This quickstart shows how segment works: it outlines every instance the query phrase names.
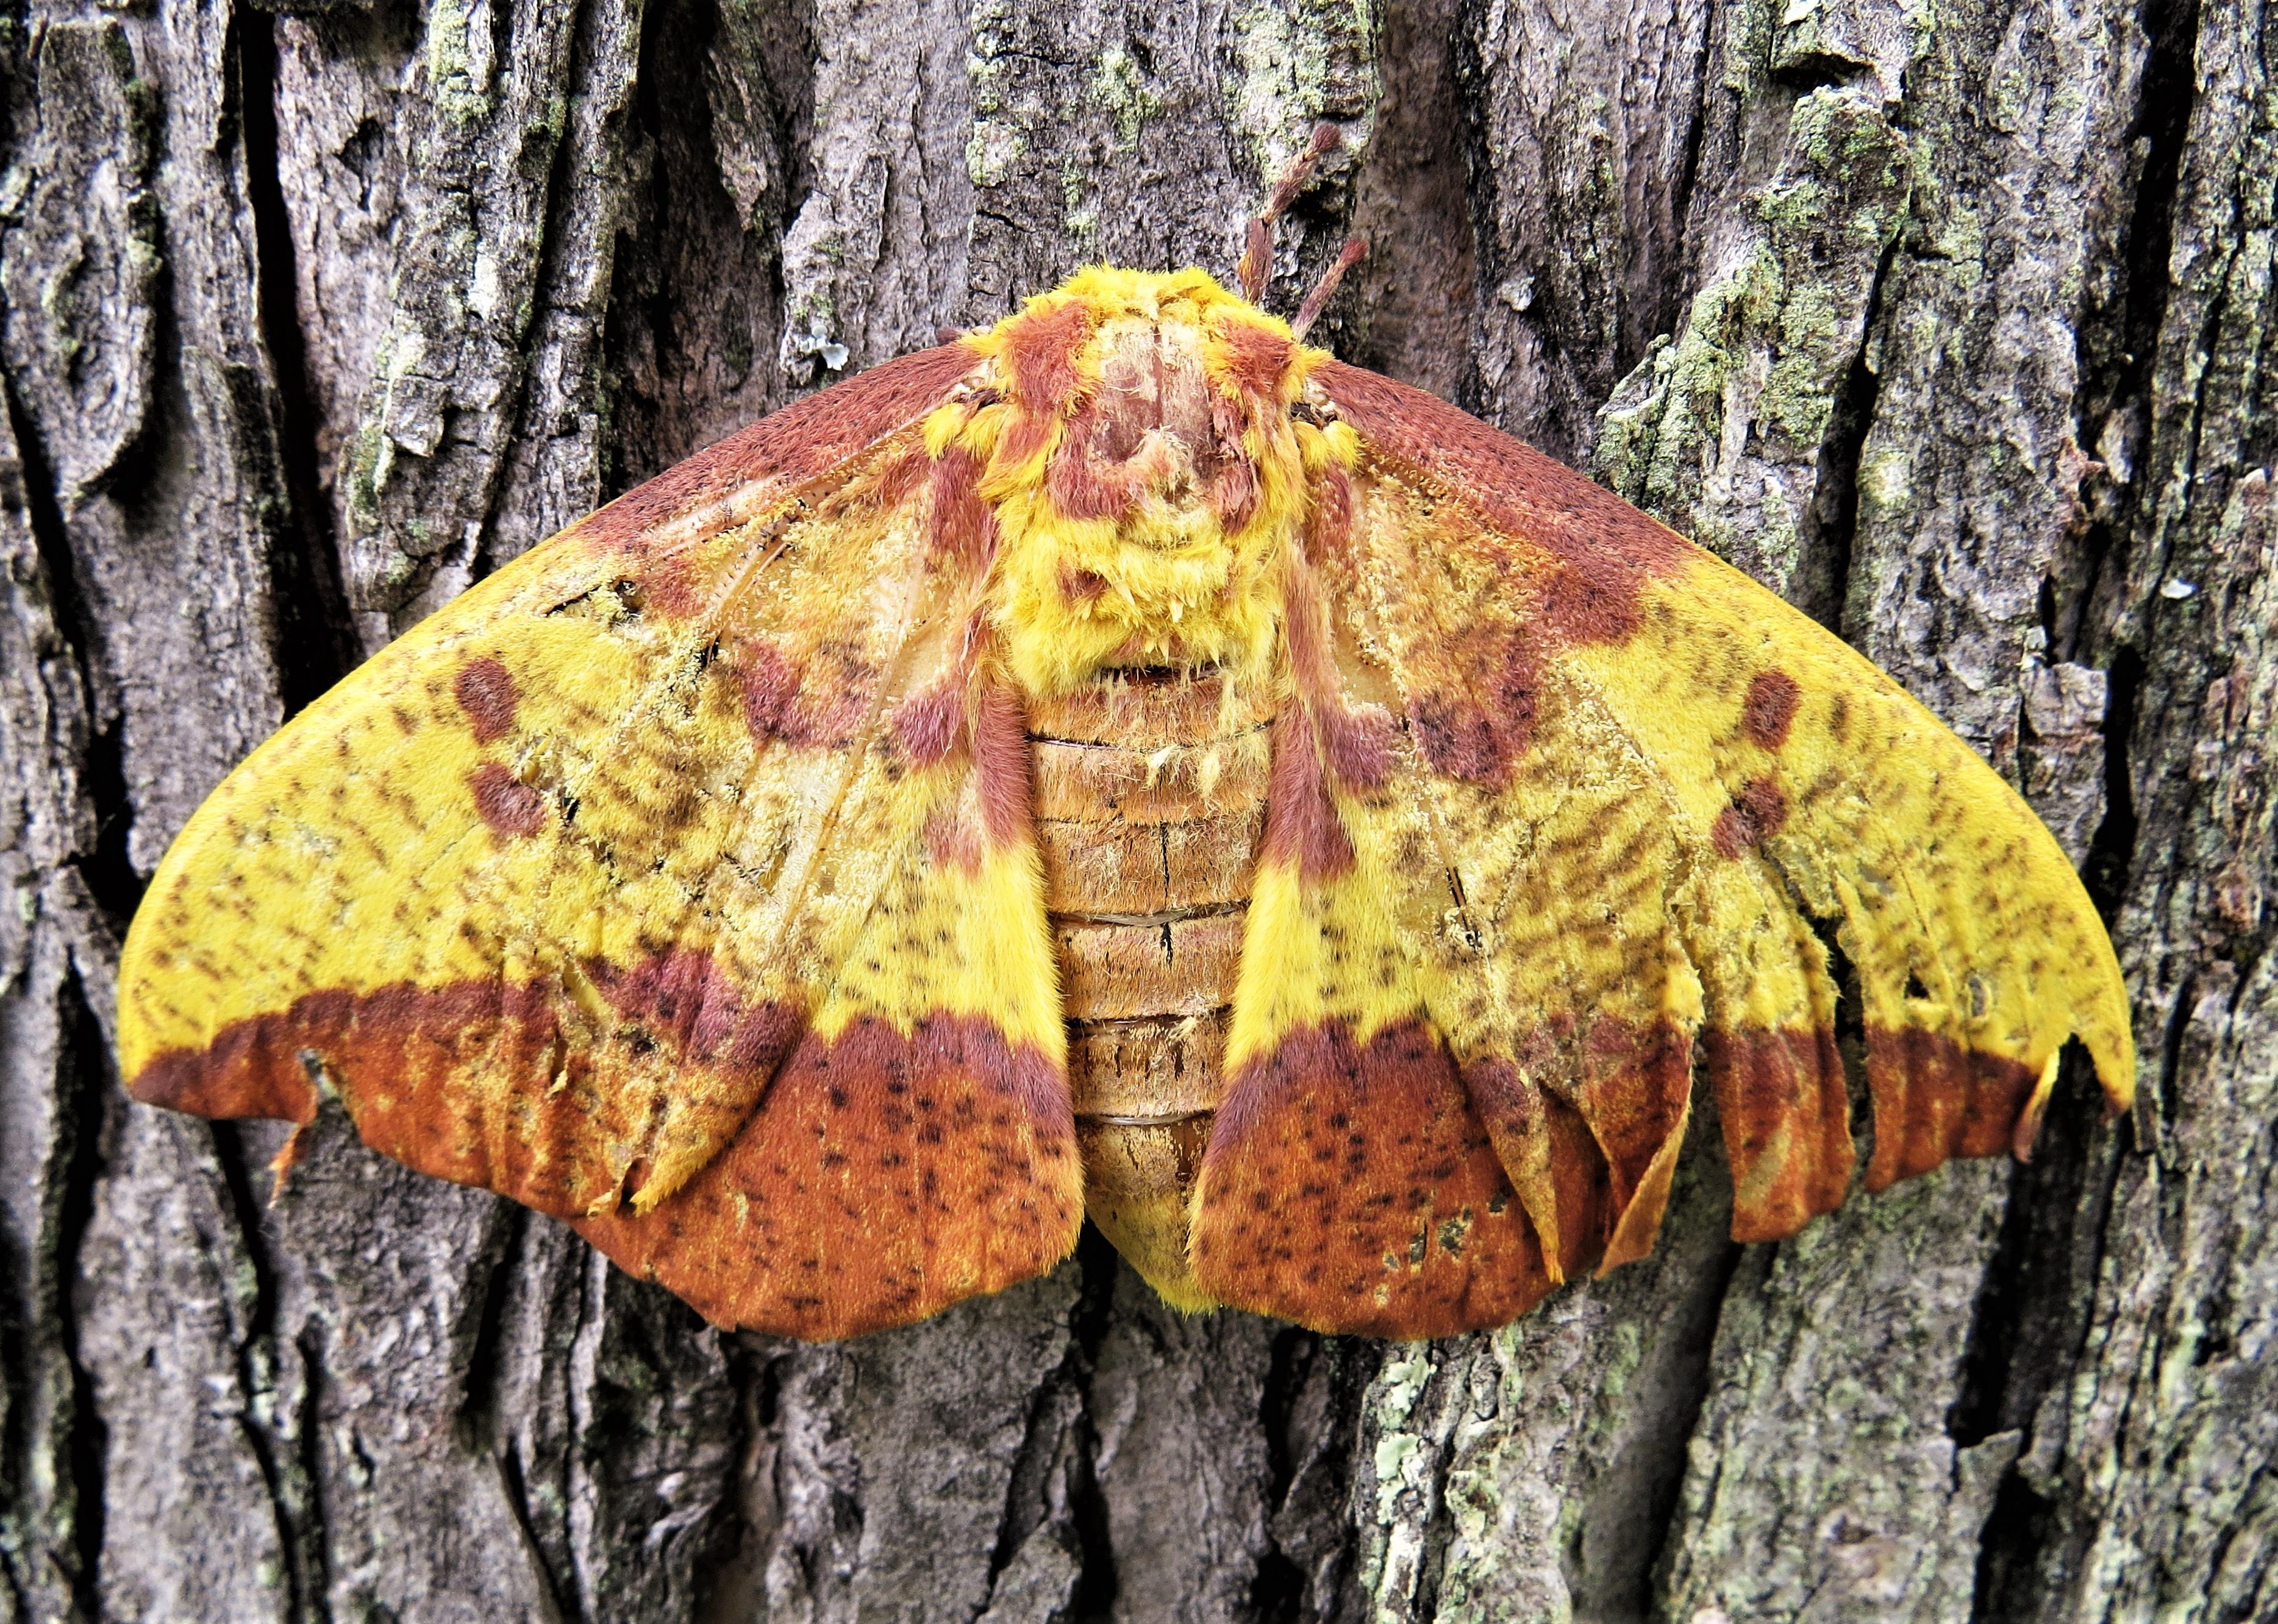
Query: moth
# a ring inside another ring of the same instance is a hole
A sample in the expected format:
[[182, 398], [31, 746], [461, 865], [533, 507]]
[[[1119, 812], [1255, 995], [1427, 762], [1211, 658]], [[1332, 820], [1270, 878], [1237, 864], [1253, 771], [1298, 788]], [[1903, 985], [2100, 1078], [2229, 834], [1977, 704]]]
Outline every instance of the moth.
[[1053, 1268], [1089, 1219], [1180, 1309], [1230, 1304], [1324, 1330], [1411, 1339], [1506, 1323], [1568, 1278], [1640, 1257], [1655, 1242], [1699, 1070], [1722, 1119], [1739, 1240], [1781, 1238], [1843, 1201], [1857, 1166], [1826, 925], [1852, 967], [1874, 1130], [1866, 1188], [2031, 1142], [2069, 1036], [2083, 1040], [2114, 1109], [2129, 1102], [2135, 1070], [2121, 973], [2090, 900], [2058, 844], [2000, 777], [1871, 664], [1776, 597], [1587, 480], [1418, 390], [1336, 361], [1259, 308], [1256, 225], [1240, 295], [1203, 273], [1088, 269], [988, 330], [883, 365], [769, 416], [624, 496], [487, 578], [380, 653], [255, 751], [195, 814], [156, 873], [120, 966], [119, 1059], [137, 1099], [206, 1116], [311, 1122], [332, 1090], [371, 1146], [428, 1174], [500, 1192], [554, 1217], [721, 1324], [827, 1339], [908, 1323]]

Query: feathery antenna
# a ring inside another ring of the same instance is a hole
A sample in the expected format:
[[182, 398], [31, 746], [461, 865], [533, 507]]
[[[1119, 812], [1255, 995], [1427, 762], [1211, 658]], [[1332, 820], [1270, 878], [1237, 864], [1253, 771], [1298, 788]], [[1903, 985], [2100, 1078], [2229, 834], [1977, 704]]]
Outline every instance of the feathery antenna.
[[1367, 254], [1369, 246], [1365, 239], [1356, 236], [1347, 240], [1336, 259], [1326, 268], [1312, 290], [1307, 294], [1291, 324], [1293, 337], [1303, 339], [1338, 287], [1346, 273]]
[[1260, 303], [1271, 271], [1272, 252], [1271, 228], [1311, 179], [1322, 157], [1340, 146], [1341, 133], [1337, 126], [1324, 121], [1316, 126], [1306, 147], [1291, 159], [1272, 192], [1264, 210], [1248, 222], [1244, 248], [1236, 271], [1244, 298], [1253, 304]]

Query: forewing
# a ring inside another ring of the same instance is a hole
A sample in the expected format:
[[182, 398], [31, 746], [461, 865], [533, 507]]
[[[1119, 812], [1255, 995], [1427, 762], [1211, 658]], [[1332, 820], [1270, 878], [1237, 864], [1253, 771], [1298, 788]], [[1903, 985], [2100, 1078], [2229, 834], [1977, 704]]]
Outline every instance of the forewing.
[[[1814, 921], [1830, 922], [1858, 978], [1876, 1133], [1870, 1189], [1962, 1155], [2028, 1145], [2066, 1037], [2082, 1037], [2115, 1105], [2129, 1098], [2134, 1071], [2122, 985], [2104, 930], [2062, 850], [1999, 775], [1871, 665], [1770, 593], [1576, 476], [1422, 393], [1332, 362], [1315, 374], [1360, 447], [1349, 488], [1336, 483], [1308, 549], [1329, 646], [1311, 699], [1325, 792], [1355, 856], [1348, 881], [1379, 895], [1422, 1011], [1542, 1247], [1544, 1277], [1638, 1256], [1652, 1244], [1684, 1125], [1695, 1055], [1714, 1086], [1734, 1172], [1736, 1237], [1780, 1237], [1842, 1201], [1855, 1162], [1835, 1025], [1836, 986]], [[1252, 935], [1235, 1021], [1257, 1020], [1253, 1073], [1302, 1072], [1314, 1091], [1367, 1098], [1365, 1074], [1304, 1060], [1305, 1021], [1266, 1015], [1267, 966], [1291, 955]], [[1236, 1140], [1212, 1140], [1196, 1244], [1225, 1277], [1235, 1213]], [[1433, 1266], [1434, 1231], [1413, 1225], [1415, 1259], [1384, 1254], [1365, 1277], [1375, 1292]], [[1414, 1160], [1391, 1204], [1425, 1213], [1433, 1161]], [[1349, 1224], [1336, 1241], [1347, 1275], [1369, 1268], [1369, 1244]], [[1393, 722], [1377, 745], [1339, 745], [1365, 737], [1377, 705]], [[1445, 1311], [1419, 1316], [1409, 1335], [1449, 1328]]]
[[[918, 421], [971, 367], [956, 347], [898, 362], [745, 431], [499, 571], [377, 657], [257, 751], [195, 814], [156, 874], [121, 964], [121, 1061], [138, 1097], [207, 1114], [313, 1118], [317, 1086], [336, 1086], [368, 1142], [426, 1172], [494, 1189], [579, 1224], [626, 1266], [661, 1279], [715, 1319], [816, 1337], [895, 1323], [1046, 1267], [1072, 1244], [1077, 1201], [1042, 899], [1013, 838], [980, 846], [952, 838], [979, 793], [978, 754], [952, 729], [913, 757], [895, 716], [954, 663], [967, 580], [939, 548]], [[907, 926], [921, 917], [935, 939], [921, 974], [903, 974]], [[1025, 953], [1036, 973], [991, 981], [975, 967]], [[975, 1203], [1035, 1214], [1026, 1229]]]

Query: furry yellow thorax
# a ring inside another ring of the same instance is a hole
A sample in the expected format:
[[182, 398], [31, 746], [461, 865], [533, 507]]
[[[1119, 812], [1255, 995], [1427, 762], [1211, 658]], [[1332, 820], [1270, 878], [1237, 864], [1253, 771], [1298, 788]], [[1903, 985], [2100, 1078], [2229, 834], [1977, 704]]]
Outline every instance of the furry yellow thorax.
[[1063, 693], [1110, 667], [1218, 666], [1240, 682], [1270, 674], [1280, 613], [1278, 562], [1310, 514], [1311, 478], [1332, 459], [1350, 461], [1349, 439], [1291, 416], [1324, 353], [1296, 343], [1284, 323], [1226, 290], [1198, 269], [1162, 275], [1094, 266], [966, 342], [987, 362], [983, 384], [941, 408], [926, 423], [927, 449], [936, 459], [961, 449], [982, 467], [978, 492], [992, 509], [997, 532], [986, 613], [1013, 676], [1033, 694]]

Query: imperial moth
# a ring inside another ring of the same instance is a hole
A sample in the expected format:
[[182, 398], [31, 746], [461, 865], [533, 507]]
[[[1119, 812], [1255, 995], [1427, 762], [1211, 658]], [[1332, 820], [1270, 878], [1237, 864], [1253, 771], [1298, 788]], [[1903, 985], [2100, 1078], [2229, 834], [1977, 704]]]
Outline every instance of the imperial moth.
[[626, 495], [503, 568], [400, 639], [257, 749], [193, 817], [157, 870], [120, 967], [119, 1056], [136, 1098], [203, 1115], [310, 1121], [336, 1089], [367, 1143], [427, 1173], [498, 1191], [560, 1219], [720, 1323], [821, 1339], [908, 1322], [1051, 1268], [1089, 1216], [1173, 1304], [1233, 1304], [1326, 1330], [1417, 1338], [1509, 1322], [1570, 1276], [1640, 1257], [1654, 1242], [1698, 1068], [1721, 1114], [1741, 1240], [1783, 1237], [1842, 1201], [1856, 1169], [1826, 922], [1854, 970], [1873, 1132], [1869, 1190], [1961, 1156], [2027, 1150], [2068, 1037], [2082, 1039], [2114, 1109], [2129, 1102], [2135, 1068], [2120, 972], [2089, 899], [2059, 846], [2003, 781], [1871, 664], [1754, 583], [1582, 477], [1418, 391], [1337, 362], [1198, 270], [1161, 275], [1091, 268], [985, 332], [883, 365], [761, 422]]

